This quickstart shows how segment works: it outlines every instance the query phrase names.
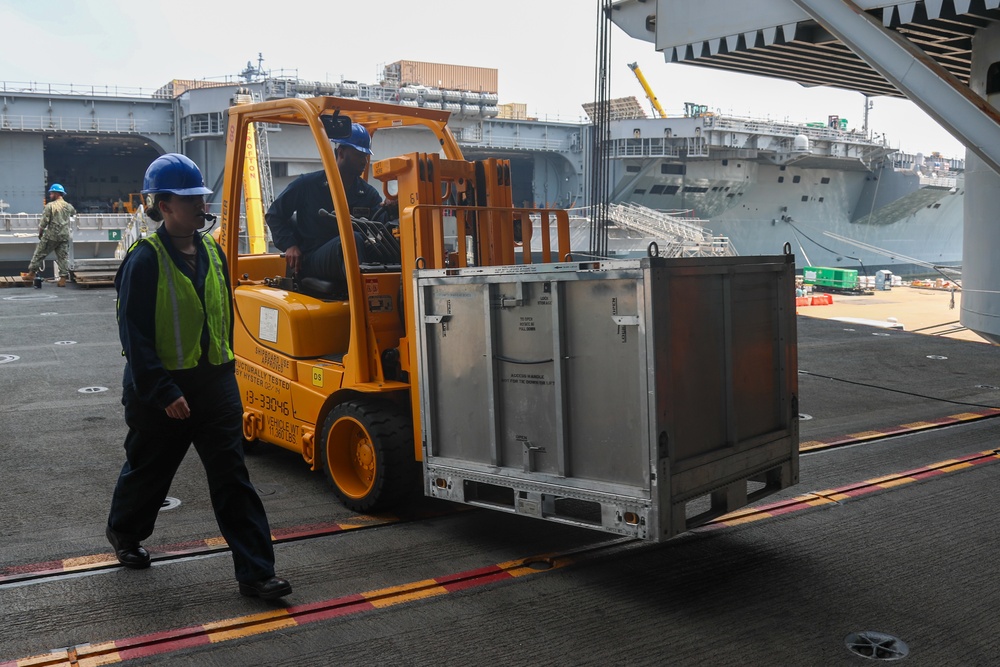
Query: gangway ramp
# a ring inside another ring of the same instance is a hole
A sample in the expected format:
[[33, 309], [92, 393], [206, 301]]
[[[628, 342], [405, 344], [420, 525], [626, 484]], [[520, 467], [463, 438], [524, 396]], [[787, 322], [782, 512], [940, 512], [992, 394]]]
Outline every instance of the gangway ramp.
[[663, 240], [663, 246], [657, 249], [660, 256], [671, 257], [734, 256], [738, 254], [731, 245], [727, 237], [714, 235], [705, 225], [705, 220], [681, 217], [667, 212], [654, 210], [634, 203], [610, 204], [608, 211], [608, 219], [619, 227], [629, 231], [639, 233], [651, 238]]

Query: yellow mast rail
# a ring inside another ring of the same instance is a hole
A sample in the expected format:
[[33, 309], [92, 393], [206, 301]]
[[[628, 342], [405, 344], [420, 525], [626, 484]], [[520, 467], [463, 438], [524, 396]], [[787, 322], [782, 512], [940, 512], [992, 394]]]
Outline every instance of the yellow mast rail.
[[259, 165], [256, 145], [257, 141], [255, 126], [251, 123], [247, 129], [247, 133], [244, 176], [244, 194], [250, 254], [262, 254], [267, 252], [267, 243], [265, 229], [263, 204], [259, 176]]

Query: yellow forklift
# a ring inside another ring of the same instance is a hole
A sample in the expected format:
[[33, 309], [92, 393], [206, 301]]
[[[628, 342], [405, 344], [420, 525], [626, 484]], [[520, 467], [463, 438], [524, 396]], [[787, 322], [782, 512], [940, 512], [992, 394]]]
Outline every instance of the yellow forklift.
[[[313, 470], [323, 470], [341, 502], [361, 513], [391, 507], [419, 486], [421, 453], [413, 269], [453, 269], [559, 261], [569, 254], [568, 216], [564, 210], [513, 208], [508, 160], [466, 161], [447, 124], [448, 113], [347, 99], [319, 97], [305, 99], [289, 98], [230, 107], [226, 143], [226, 162], [218, 238], [227, 255], [234, 293], [237, 375], [244, 406], [244, 438], [270, 443], [298, 452]], [[330, 282], [287, 276], [284, 256], [250, 240], [263, 238], [263, 229], [241, 229], [241, 217], [259, 228], [264, 212], [244, 209], [262, 205], [258, 198], [243, 196], [249, 139], [255, 129], [294, 131], [312, 138], [331, 190], [334, 210], [330, 222], [339, 228], [346, 271], [346, 295], [337, 293]], [[376, 222], [351, 215], [331, 142], [349, 136], [352, 123], [361, 123], [372, 137], [376, 152], [369, 176], [380, 181], [386, 201], [398, 207], [398, 220]], [[539, 234], [540, 252], [531, 253], [532, 230]], [[426, 148], [392, 154], [415, 144]], [[366, 243], [359, 254], [355, 235]], [[360, 264], [359, 255], [375, 260]]]

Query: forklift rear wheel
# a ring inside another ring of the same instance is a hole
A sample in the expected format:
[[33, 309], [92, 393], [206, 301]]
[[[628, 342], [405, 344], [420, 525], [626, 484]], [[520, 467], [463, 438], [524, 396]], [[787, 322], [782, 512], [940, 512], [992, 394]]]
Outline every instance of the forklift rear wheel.
[[408, 417], [390, 401], [356, 399], [339, 405], [332, 410], [325, 420], [318, 451], [324, 471], [335, 492], [343, 504], [353, 511], [364, 512], [387, 508], [400, 501], [412, 486], [407, 480], [408, 474], [413, 468], [412, 428]]

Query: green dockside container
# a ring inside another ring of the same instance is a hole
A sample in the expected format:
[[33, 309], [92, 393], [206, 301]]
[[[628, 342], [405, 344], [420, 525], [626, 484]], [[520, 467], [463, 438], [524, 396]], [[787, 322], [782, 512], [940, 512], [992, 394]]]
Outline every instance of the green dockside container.
[[838, 289], [850, 290], [858, 288], [858, 274], [857, 270], [847, 269], [841, 269], [822, 267], [803, 267], [803, 284]]

